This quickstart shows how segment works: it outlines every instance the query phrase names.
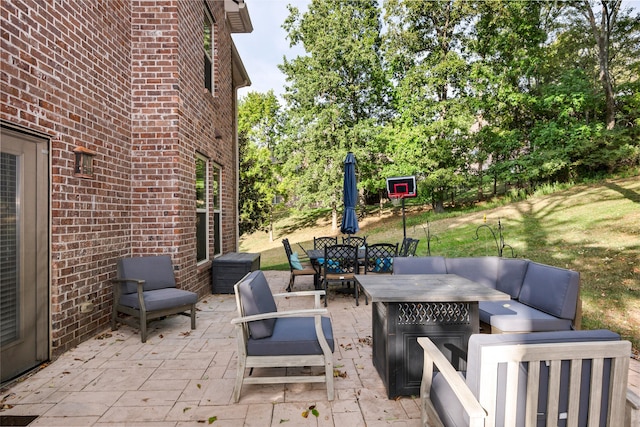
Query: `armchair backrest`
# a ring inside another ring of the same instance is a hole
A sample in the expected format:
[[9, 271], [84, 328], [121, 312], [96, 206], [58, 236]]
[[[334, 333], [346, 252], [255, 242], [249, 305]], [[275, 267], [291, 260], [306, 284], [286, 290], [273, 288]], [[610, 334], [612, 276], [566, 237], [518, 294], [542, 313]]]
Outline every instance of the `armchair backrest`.
[[[534, 333], [526, 334], [473, 334], [469, 341], [466, 382], [472, 392], [489, 415], [489, 420], [495, 419], [495, 426], [524, 426], [526, 418], [542, 420], [557, 420], [558, 426], [564, 426], [567, 418], [578, 417], [578, 425], [586, 425], [589, 412], [600, 406], [600, 413], [596, 412], [600, 426], [619, 425], [614, 419], [607, 419], [608, 413], [612, 416], [623, 414], [630, 347], [629, 341], [620, 341], [619, 335], [607, 330], [590, 330]], [[526, 407], [529, 401], [536, 402], [534, 407]]]
[[[236, 284], [235, 294], [239, 317], [275, 312], [278, 310], [272, 293], [264, 274], [260, 269], [247, 274], [240, 282]], [[256, 339], [265, 338], [271, 336], [275, 325], [276, 319], [264, 319], [262, 320], [249, 322], [249, 331], [252, 338]]]
[[337, 243], [337, 237], [333, 236], [326, 236], [322, 237], [314, 237], [314, 249], [317, 250], [323, 250], [325, 247], [338, 244]]
[[[171, 258], [168, 254], [158, 256], [150, 256], [126, 258], [119, 259], [117, 263], [118, 273], [118, 278], [122, 279], [145, 280], [144, 287], [145, 291], [176, 287], [176, 283]], [[135, 282], [127, 282], [122, 288], [122, 294], [137, 292], [137, 286]]]

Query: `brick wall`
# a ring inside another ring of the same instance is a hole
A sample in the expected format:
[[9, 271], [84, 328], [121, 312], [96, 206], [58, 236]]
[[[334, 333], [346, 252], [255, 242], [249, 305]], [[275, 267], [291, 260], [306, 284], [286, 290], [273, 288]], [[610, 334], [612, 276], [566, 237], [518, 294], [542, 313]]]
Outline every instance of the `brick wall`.
[[[202, 87], [202, 1], [168, 1], [118, 0], [46, 2], [3, 0], [0, 6], [2, 26], [0, 120], [50, 136], [51, 298], [51, 345], [55, 355], [107, 328], [112, 302], [110, 279], [114, 278], [116, 260], [122, 256], [161, 253], [172, 254], [179, 286], [204, 294], [210, 291], [209, 265], [196, 267], [195, 230], [195, 153], [200, 152], [221, 166], [223, 177], [223, 253], [236, 249], [236, 224], [234, 120], [235, 102], [231, 79], [230, 35], [224, 24], [223, 1], [208, 2], [216, 20], [216, 46], [220, 55], [216, 60], [216, 92], [214, 97]], [[94, 179], [74, 177], [74, 147], [83, 146], [96, 152]], [[79, 312], [79, 303], [93, 301], [95, 309], [87, 314]], [[213, 128], [220, 130], [222, 139], [213, 138]]]

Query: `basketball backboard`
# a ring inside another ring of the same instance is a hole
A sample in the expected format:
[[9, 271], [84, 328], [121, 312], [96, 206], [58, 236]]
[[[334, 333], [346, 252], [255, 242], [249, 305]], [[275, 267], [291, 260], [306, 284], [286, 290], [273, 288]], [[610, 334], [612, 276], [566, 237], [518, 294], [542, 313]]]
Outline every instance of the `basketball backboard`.
[[404, 177], [393, 177], [387, 178], [387, 191], [390, 198], [412, 198], [417, 196], [417, 190], [415, 176], [406, 176]]

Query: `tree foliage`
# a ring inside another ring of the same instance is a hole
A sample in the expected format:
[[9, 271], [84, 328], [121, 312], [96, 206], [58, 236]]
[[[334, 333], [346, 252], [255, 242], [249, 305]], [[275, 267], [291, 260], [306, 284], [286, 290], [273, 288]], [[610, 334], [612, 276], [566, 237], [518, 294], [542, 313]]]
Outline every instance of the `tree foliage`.
[[271, 165], [291, 205], [332, 208], [335, 222], [341, 203], [343, 161], [348, 151], [354, 152], [358, 161], [358, 187], [368, 201], [384, 200], [386, 177], [417, 175], [420, 198], [440, 211], [462, 189], [477, 188], [478, 198], [482, 198], [490, 181], [496, 194], [499, 185], [534, 186], [542, 182], [575, 180], [627, 169], [638, 170], [640, 162], [640, 15], [618, 0], [576, 0], [560, 2], [493, 0], [472, 1], [450, 0], [384, 0], [384, 4], [365, 0], [312, 0], [305, 13], [292, 6], [284, 26], [291, 44], [304, 47], [305, 55], [283, 60], [280, 66], [287, 80], [283, 111], [273, 101], [239, 113], [252, 115], [246, 137], [272, 150], [277, 166]]

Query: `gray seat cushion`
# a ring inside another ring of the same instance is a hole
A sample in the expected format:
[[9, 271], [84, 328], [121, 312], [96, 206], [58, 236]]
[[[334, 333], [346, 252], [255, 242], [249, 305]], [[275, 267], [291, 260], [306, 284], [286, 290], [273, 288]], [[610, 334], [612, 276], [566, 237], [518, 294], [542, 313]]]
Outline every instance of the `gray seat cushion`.
[[[145, 280], [144, 286], [144, 290], [147, 291], [165, 288], [175, 288], [176, 284], [173, 269], [171, 258], [168, 254], [159, 256], [154, 256], [125, 258], [118, 260], [118, 278], [125, 279], [130, 279]], [[137, 284], [133, 282], [127, 282], [123, 289], [123, 293], [133, 293], [137, 292]]]
[[[146, 311], [153, 311], [193, 304], [197, 303], [198, 298], [196, 293], [184, 290], [173, 288], [166, 288], [149, 291], [144, 291], [143, 296], [145, 303]], [[140, 309], [137, 293], [123, 294], [120, 298], [120, 304], [137, 309]]]
[[572, 320], [559, 318], [543, 312], [514, 300], [509, 301], [479, 301], [479, 312], [480, 320], [505, 332], [519, 333], [520, 332], [535, 332], [556, 331], [571, 330], [572, 326]]
[[[284, 355], [305, 355], [322, 354], [323, 352], [317, 339], [313, 317], [292, 317], [290, 318], [278, 318], [275, 323], [272, 334], [268, 337], [257, 339], [252, 337], [248, 340], [247, 347], [247, 354], [251, 356]], [[322, 317], [322, 328], [326, 339], [333, 353], [334, 350], [334, 340], [332, 327], [330, 319], [326, 317]]]
[[444, 257], [395, 257], [393, 260], [393, 274], [445, 274], [447, 273], [445, 261]]
[[[616, 341], [620, 339], [619, 335], [607, 330], [591, 330], [585, 331], [544, 332], [527, 334], [474, 334], [469, 341], [466, 382], [473, 394], [478, 397], [480, 378], [480, 349], [485, 346], [521, 344], [576, 342], [587, 341]], [[435, 373], [431, 391], [432, 401], [445, 426], [468, 426], [469, 421], [460, 404], [453, 396], [453, 392], [440, 374]], [[586, 394], [589, 386], [590, 362], [584, 361], [581, 385], [581, 399], [578, 425], [586, 425], [586, 421], [588, 402]], [[541, 362], [540, 383], [541, 396], [538, 402], [538, 425], [544, 425], [547, 401], [547, 396], [544, 391], [548, 386], [548, 367]], [[520, 370], [521, 374], [518, 405], [518, 427], [524, 425], [524, 409], [525, 383], [523, 379], [526, 375], [528, 368], [525, 364], [521, 364]], [[498, 384], [499, 382], [497, 414], [504, 414], [505, 386], [504, 382], [506, 366], [499, 373]], [[569, 374], [569, 362], [562, 362], [561, 389], [567, 389]], [[560, 413], [565, 412], [568, 406], [566, 393], [561, 398], [559, 404]], [[608, 389], [610, 364], [606, 364], [603, 385], [603, 389]], [[496, 421], [496, 426], [504, 426], [504, 420], [498, 415]], [[558, 425], [562, 426], [566, 425], [566, 420], [559, 420]], [[602, 405], [607, 405], [606, 396], [603, 396]], [[602, 418], [600, 425], [605, 426], [607, 421]]]
[[560, 318], [571, 319], [575, 318], [576, 306], [579, 289], [579, 272], [546, 265], [530, 261], [524, 278], [522, 287], [518, 300], [523, 303]]
[[446, 272], [450, 274], [455, 274], [473, 281], [495, 289], [498, 272], [499, 262], [500, 258], [492, 256], [486, 257], [447, 258], [446, 259]]
[[[248, 274], [240, 284], [238, 288], [245, 316], [275, 312], [278, 310], [270, 288], [262, 270], [257, 270]], [[257, 321], [249, 322], [249, 327], [251, 338], [258, 339], [268, 337], [272, 335], [276, 319], [267, 319]]]

